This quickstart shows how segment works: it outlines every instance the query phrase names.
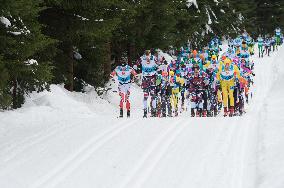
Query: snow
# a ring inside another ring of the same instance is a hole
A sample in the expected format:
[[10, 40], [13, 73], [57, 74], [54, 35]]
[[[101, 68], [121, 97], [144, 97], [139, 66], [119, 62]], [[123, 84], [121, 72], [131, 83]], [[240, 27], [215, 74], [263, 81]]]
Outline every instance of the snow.
[[27, 61], [24, 63], [27, 65], [38, 65], [38, 64], [37, 60], [31, 59]]
[[83, 21], [89, 21], [89, 19], [79, 15], [74, 14], [74, 16], [78, 17], [79, 18]]
[[164, 57], [167, 62], [170, 63], [174, 58], [169, 55], [170, 54], [165, 53], [161, 50], [159, 49], [158, 55]]
[[61, 85], [51, 85], [51, 92], [33, 93], [27, 98], [23, 108], [14, 111], [0, 112], [0, 187], [11, 188], [44, 188], [48, 187], [63, 188], [91, 187], [106, 188], [175, 188], [216, 188], [279, 188], [284, 186], [284, 151], [283, 103], [284, 88], [280, 87], [284, 79], [284, 70], [282, 63], [284, 56], [284, 48], [281, 47], [273, 56], [261, 59], [254, 57], [256, 74], [253, 99], [248, 107], [246, 115], [242, 117], [226, 118], [221, 117], [213, 118], [190, 118], [187, 113], [177, 118], [155, 119], [141, 119], [143, 93], [139, 87], [133, 84], [130, 99], [132, 103], [132, 117], [128, 119], [117, 119], [119, 98], [116, 87], [117, 83], [109, 82], [107, 95], [98, 96], [94, 88], [88, 86], [85, 93], [71, 93], [67, 91]]
[[[27, 35], [31, 33], [30, 30], [28, 30], [25, 26], [24, 29], [20, 29], [19, 31], [7, 31], [7, 33], [10, 33], [16, 36], [24, 34], [25, 35]], [[19, 28], [15, 27], [13, 28], [17, 30]]]
[[208, 17], [208, 25], [211, 25], [212, 23], [211, 17], [207, 8], [206, 9], [206, 13]]
[[281, 51], [268, 62], [262, 61], [262, 63], [271, 64], [272, 68], [271, 70], [272, 74], [267, 82], [270, 82], [270, 86], [268, 89], [272, 91], [267, 94], [264, 100], [262, 101], [263, 105], [263, 109], [260, 115], [260, 131], [261, 129], [260, 136], [259, 151], [262, 155], [259, 156], [258, 161], [260, 173], [259, 174], [259, 187], [264, 188], [268, 187], [279, 188], [284, 186], [284, 149], [283, 151], [284, 139], [283, 137], [284, 133], [283, 119], [284, 103], [283, 95], [284, 93], [284, 88], [272, 83], [283, 83], [284, 79], [284, 69], [281, 64], [283, 61], [284, 56], [283, 53], [284, 51], [282, 47]]
[[217, 7], [220, 2], [217, 0], [214, 0], [214, 2], [216, 3]]
[[21, 35], [23, 33], [21, 32], [14, 32], [8, 31], [8, 33], [10, 33], [17, 36], [17, 35]]
[[213, 33], [212, 29], [211, 29], [210, 25], [207, 24], [205, 25], [206, 31], [205, 31], [208, 35], [209, 32]]
[[10, 20], [5, 17], [1, 16], [0, 18], [0, 22], [5, 25], [6, 29], [7, 28], [11, 26], [11, 22], [9, 21]]
[[24, 25], [23, 20], [19, 17], [16, 19], [11, 16], [9, 17], [15, 22], [20, 21], [21, 25], [21, 28], [19, 28], [15, 25], [12, 25], [10, 21], [10, 20], [5, 17], [1, 16], [0, 18], [0, 22], [5, 25], [5, 27], [10, 29], [12, 29], [6, 32], [16, 36], [24, 34], [25, 35], [27, 35], [31, 33], [29, 29]]
[[242, 14], [240, 13], [238, 17], [240, 21], [243, 21], [244, 18]]
[[188, 9], [189, 8], [193, 5], [198, 9], [198, 7], [197, 0], [187, 0], [186, 4], [187, 2], [187, 5]]

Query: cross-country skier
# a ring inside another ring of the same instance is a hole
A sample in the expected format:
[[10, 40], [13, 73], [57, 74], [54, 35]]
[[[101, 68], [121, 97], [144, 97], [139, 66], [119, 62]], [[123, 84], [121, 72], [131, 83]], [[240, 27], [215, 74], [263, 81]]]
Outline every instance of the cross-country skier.
[[123, 115], [124, 103], [126, 104], [127, 116], [128, 117], [130, 117], [130, 103], [129, 98], [130, 94], [131, 78], [131, 74], [135, 76], [137, 75], [137, 74], [134, 69], [127, 64], [128, 60], [125, 58], [121, 58], [120, 63], [120, 65], [116, 67], [112, 73], [111, 72], [111, 77], [117, 76], [118, 82], [118, 89], [120, 97], [120, 105], [119, 103], [120, 111], [120, 116], [122, 119]]
[[276, 42], [279, 47], [281, 44], [281, 30], [278, 26], [275, 30]]
[[[234, 91], [235, 79], [240, 77], [240, 72], [238, 67], [232, 63], [232, 61], [228, 58], [226, 59], [225, 59], [223, 64], [220, 65], [219, 70], [217, 76], [218, 80], [220, 80], [222, 91], [223, 96], [224, 112], [224, 116], [227, 116], [228, 114], [231, 116], [233, 116], [234, 112]], [[230, 102], [230, 107], [228, 103], [228, 102]]]
[[[204, 101], [204, 96], [205, 88], [208, 84], [209, 82], [206, 78], [205, 73], [201, 72], [198, 64], [194, 64], [193, 67], [193, 72], [191, 73], [187, 82], [188, 88], [188, 96], [190, 101], [191, 115], [192, 117], [197, 116], [197, 117], [206, 116], [206, 108], [204, 111], [203, 107]], [[195, 111], [196, 109], [196, 113]]]
[[264, 43], [264, 40], [261, 36], [260, 34], [258, 38], [257, 37], [258, 47], [259, 53], [259, 57], [263, 57], [263, 53], [264, 51], [263, 47]]
[[266, 38], [264, 43], [265, 47], [265, 54], [269, 56], [270, 56], [271, 46], [271, 42], [270, 38]]
[[146, 50], [144, 55], [138, 60], [137, 65], [141, 65], [142, 69], [142, 87], [144, 94], [144, 98], [143, 102], [144, 106], [144, 118], [147, 118], [148, 110], [148, 101], [149, 95], [151, 98], [150, 103], [151, 110], [151, 114], [152, 116], [156, 116], [156, 90], [156, 77], [158, 66], [156, 57], [152, 55], [151, 54], [150, 50]]

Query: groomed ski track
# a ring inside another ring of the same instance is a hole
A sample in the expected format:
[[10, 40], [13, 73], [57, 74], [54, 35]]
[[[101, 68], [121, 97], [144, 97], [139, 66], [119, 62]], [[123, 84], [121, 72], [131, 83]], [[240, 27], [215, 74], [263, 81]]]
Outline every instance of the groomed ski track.
[[[0, 132], [3, 136], [0, 143], [0, 187], [8, 188], [130, 188], [255, 188], [259, 186], [258, 162], [259, 158], [259, 135], [261, 134], [262, 108], [272, 84], [272, 80], [276, 79], [274, 73], [278, 63], [282, 60], [279, 56], [284, 53], [283, 47], [271, 56], [262, 59], [254, 58], [256, 75], [253, 94], [253, 99], [247, 109], [247, 113], [242, 117], [226, 118], [222, 117], [212, 118], [190, 118], [188, 114], [184, 114], [180, 117], [161, 119], [155, 118], [141, 119], [142, 111], [134, 108], [131, 119], [119, 119], [109, 116], [93, 116], [92, 113], [67, 115], [48, 113], [42, 117], [34, 116], [24, 122], [26, 114], [19, 112], [6, 112], [0, 115]], [[133, 95], [131, 99], [137, 103], [141, 100], [141, 96]], [[17, 125], [18, 129], [14, 130], [10, 127], [9, 131], [4, 127]], [[33, 126], [29, 129], [26, 128], [27, 124], [32, 122]], [[17, 120], [17, 116], [23, 119]]]

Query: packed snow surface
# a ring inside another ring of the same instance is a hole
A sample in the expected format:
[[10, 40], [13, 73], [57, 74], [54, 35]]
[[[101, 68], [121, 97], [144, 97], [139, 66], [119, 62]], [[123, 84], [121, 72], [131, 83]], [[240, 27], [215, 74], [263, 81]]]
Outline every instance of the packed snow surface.
[[283, 97], [284, 89], [281, 85], [284, 81], [284, 69], [282, 64], [284, 57], [284, 47], [270, 57], [266, 57], [262, 59], [254, 58], [256, 74], [253, 99], [248, 107], [246, 115], [242, 117], [226, 118], [221, 117], [213, 118], [191, 118], [188, 114], [184, 114], [180, 117], [161, 119], [156, 118], [142, 119], [142, 100], [143, 94], [138, 86], [133, 85], [131, 98], [132, 104], [132, 117], [128, 119], [117, 119], [118, 111], [118, 96], [115, 83], [110, 82], [108, 94], [99, 97], [92, 88], [87, 88], [87, 93], [69, 93], [60, 85], [51, 85], [51, 92], [34, 93], [28, 97], [24, 107], [18, 110], [0, 113], [0, 188], [45, 188], [49, 187], [62, 188], [207, 188], [284, 188], [284, 140], [283, 111], [284, 101]]

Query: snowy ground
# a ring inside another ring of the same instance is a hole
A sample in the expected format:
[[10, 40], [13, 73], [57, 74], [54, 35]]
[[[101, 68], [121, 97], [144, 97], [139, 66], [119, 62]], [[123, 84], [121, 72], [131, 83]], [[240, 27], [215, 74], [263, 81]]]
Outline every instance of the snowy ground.
[[118, 99], [117, 93], [111, 91], [101, 100], [92, 89], [85, 94], [69, 93], [59, 86], [52, 85], [51, 91], [32, 95], [21, 110], [0, 113], [0, 188], [43, 188], [47, 187], [66, 188], [95, 188], [214, 188], [284, 188], [284, 149], [284, 130], [282, 113], [284, 102], [283, 95], [284, 69], [282, 65], [284, 57], [284, 48], [281, 49], [271, 57], [262, 59], [254, 58], [256, 63], [256, 72], [254, 96], [247, 113], [244, 117], [226, 118], [190, 118], [188, 114], [178, 118], [158, 119], [142, 119], [142, 94], [139, 88], [134, 86], [131, 98], [133, 109], [132, 119], [116, 119]]

